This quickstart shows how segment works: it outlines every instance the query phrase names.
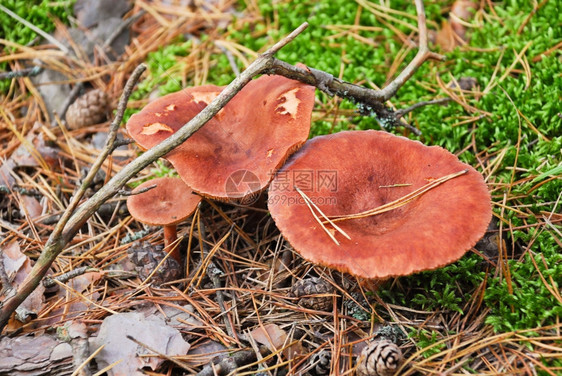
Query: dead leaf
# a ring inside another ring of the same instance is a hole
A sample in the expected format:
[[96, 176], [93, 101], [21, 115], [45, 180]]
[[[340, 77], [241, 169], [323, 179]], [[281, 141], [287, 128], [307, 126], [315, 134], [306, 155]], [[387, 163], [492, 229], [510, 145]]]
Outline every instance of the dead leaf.
[[451, 26], [454, 32], [463, 40], [467, 41], [466, 34], [466, 28], [462, 23], [470, 23], [474, 16], [479, 6], [477, 1], [472, 0], [456, 0], [451, 9], [449, 17]]
[[443, 51], [448, 52], [452, 51], [456, 47], [461, 45], [468, 40], [466, 33], [466, 28], [465, 24], [471, 22], [479, 6], [477, 2], [473, 0], [457, 0], [453, 5], [449, 14], [449, 19], [442, 22], [442, 26], [435, 38], [435, 43], [441, 47]]
[[[57, 299], [61, 299], [62, 303], [58, 305], [51, 313], [47, 319], [42, 322], [42, 324], [52, 326], [62, 321], [70, 319], [78, 316], [89, 309], [93, 309], [95, 305], [83, 299], [78, 297], [74, 294], [67, 291], [67, 289], [59, 287], [56, 293]], [[102, 277], [102, 273], [98, 272], [89, 272], [76, 277], [66, 283], [69, 287], [79, 293], [83, 293], [88, 289], [90, 285], [98, 280]], [[91, 294], [85, 294], [87, 298], [96, 303], [100, 296], [100, 294], [95, 291]]]
[[15, 184], [15, 180], [12, 175], [15, 164], [11, 159], [7, 159], [9, 160], [3, 160], [1, 161], [0, 172], [0, 185], [4, 185], [10, 188]]
[[23, 218], [27, 212], [29, 218], [33, 220], [41, 215], [43, 211], [43, 207], [37, 199], [33, 197], [25, 195], [20, 196], [20, 202], [21, 206], [20, 211]]
[[437, 32], [435, 43], [440, 46], [443, 51], [448, 52], [452, 51], [453, 49], [459, 45], [455, 37], [455, 33], [451, 25], [447, 20], [443, 20], [441, 29]]
[[[21, 285], [30, 272], [32, 268], [30, 259], [22, 253], [18, 242], [14, 240], [1, 249], [1, 257], [0, 261], [3, 262], [6, 273], [12, 282], [12, 287], [16, 289]], [[8, 326], [8, 330], [16, 330], [24, 323], [28, 322], [31, 317], [36, 316], [43, 306], [44, 300], [44, 293], [45, 289], [41, 283], [24, 301], [18, 308], [15, 313], [15, 319], [10, 320]]]
[[12, 154], [10, 158], [17, 167], [35, 167], [39, 166], [52, 168], [59, 165], [59, 149], [52, 146], [46, 141], [42, 132], [41, 131], [42, 123], [35, 123], [32, 129], [22, 141], [22, 143]]
[[141, 376], [145, 374], [138, 370], [147, 367], [156, 370], [164, 360], [156, 357], [140, 357], [140, 355], [153, 353], [138, 345], [126, 337], [131, 336], [151, 348], [161, 353], [171, 356], [185, 355], [191, 346], [184, 340], [178, 330], [167, 325], [163, 319], [153, 316], [147, 318], [141, 313], [131, 312], [117, 314], [108, 317], [103, 321], [97, 337], [93, 339], [90, 347], [91, 351], [96, 351], [101, 345], [106, 346], [94, 357], [100, 369], [114, 363], [120, 362], [107, 371], [108, 376]]
[[207, 364], [215, 358], [221, 359], [228, 355], [229, 349], [220, 343], [214, 341], [208, 340], [195, 346], [191, 348], [188, 354], [189, 355], [188, 362], [194, 366], [199, 366]]
[[287, 335], [285, 331], [281, 329], [278, 325], [274, 324], [266, 324], [255, 329], [250, 332], [250, 336], [257, 342], [267, 347], [270, 351], [274, 352], [282, 348], [286, 342], [287, 338]]
[[13, 275], [15, 275], [22, 267], [27, 259], [27, 257], [20, 251], [20, 247], [18, 242], [14, 240], [6, 245], [2, 250], [2, 260], [6, 273], [10, 279], [13, 279]]
[[167, 125], [162, 123], [154, 123], [147, 125], [144, 126], [142, 132], [141, 130], [141, 134], [146, 135], [152, 135], [157, 133], [160, 131], [170, 132], [173, 133], [173, 129]]

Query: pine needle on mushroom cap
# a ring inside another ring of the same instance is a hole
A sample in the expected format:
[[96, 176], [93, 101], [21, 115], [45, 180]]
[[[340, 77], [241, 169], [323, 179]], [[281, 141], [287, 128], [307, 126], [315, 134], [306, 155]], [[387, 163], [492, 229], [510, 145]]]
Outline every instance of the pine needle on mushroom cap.
[[[491, 198], [481, 174], [441, 147], [428, 147], [419, 142], [377, 131], [352, 131], [317, 137], [307, 142], [278, 173], [270, 186], [268, 203], [271, 214], [284, 236], [303, 257], [311, 261], [366, 278], [384, 278], [437, 268], [457, 260], [482, 237], [491, 218]], [[325, 232], [309, 208], [308, 201], [313, 202], [326, 217], [354, 220], [342, 220], [337, 224], [352, 240], [347, 239], [335, 230], [331, 235], [337, 239], [338, 245]], [[304, 201], [294, 186], [305, 192], [309, 200]], [[377, 211], [380, 207], [392, 209]]]

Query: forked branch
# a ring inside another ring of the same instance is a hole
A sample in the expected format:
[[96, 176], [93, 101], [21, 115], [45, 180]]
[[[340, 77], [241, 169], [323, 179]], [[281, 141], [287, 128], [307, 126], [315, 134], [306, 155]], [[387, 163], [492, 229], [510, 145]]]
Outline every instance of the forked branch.
[[[11, 315], [39, 284], [56, 258], [77, 233], [82, 226], [97, 210], [104, 203], [117, 194], [122, 187], [133, 177], [144, 168], [180, 145], [205, 124], [217, 113], [254, 77], [264, 72], [272, 63], [274, 54], [291, 41], [307, 27], [305, 23], [273, 46], [267, 51], [256, 59], [244, 72], [229, 84], [208, 106], [186, 124], [176, 133], [158, 145], [150, 149], [126, 166], [88, 200], [74, 210], [83, 195], [88, 179], [78, 190], [71, 200], [71, 204], [55, 228], [34, 266], [15, 294], [0, 302], [0, 332], [7, 323]], [[115, 127], [115, 133], [122, 118], [122, 114], [133, 86], [144, 69], [142, 64], [135, 72], [141, 71], [129, 79], [126, 88], [119, 105], [117, 115], [111, 127]], [[88, 176], [93, 175], [114, 148], [116, 137], [111, 131], [107, 141], [99, 158], [94, 163], [94, 167]]]
[[[429, 59], [444, 60], [443, 56], [430, 51], [428, 44], [428, 35], [423, 0], [415, 0], [418, 19], [418, 28], [419, 42], [418, 51], [415, 57], [399, 75], [381, 90], [374, 90], [340, 80], [328, 73], [311, 68], [303, 69], [274, 58], [272, 66], [265, 72], [271, 74], [278, 74], [316, 87], [331, 96], [335, 95], [350, 100], [359, 105], [360, 112], [364, 115], [374, 115], [388, 125], [402, 125], [419, 134], [417, 129], [410, 128], [407, 124], [400, 122], [405, 112], [394, 112], [386, 107], [384, 103], [395, 95], [400, 88], [411, 78], [422, 64]], [[418, 105], [410, 107], [409, 111], [419, 107], [434, 103], [430, 102], [422, 102]]]
[[324, 72], [313, 69], [301, 69], [274, 58], [274, 54], [290, 42], [307, 27], [306, 22], [261, 55], [241, 74], [226, 87], [209, 105], [174, 134], [127, 165], [88, 200], [79, 205], [88, 183], [117, 145], [115, 136], [132, 89], [144, 69], [142, 65], [134, 72], [127, 84], [120, 102], [116, 117], [111, 126], [111, 131], [103, 151], [95, 163], [85, 182], [77, 191], [65, 213], [55, 228], [29, 275], [23, 283], [18, 287], [17, 292], [0, 303], [0, 333], [11, 315], [38, 285], [46, 274], [53, 262], [77, 233], [84, 223], [108, 200], [117, 194], [128, 181], [143, 169], [181, 144], [211, 119], [215, 115], [253, 78], [261, 73], [278, 74], [313, 85], [331, 95], [336, 95], [350, 99], [364, 107], [367, 111], [376, 114], [379, 118], [399, 122], [401, 117], [385, 107], [384, 102], [394, 95], [403, 85], [428, 58], [441, 58], [428, 50], [425, 14], [422, 0], [415, 0], [418, 16], [419, 38], [420, 44], [418, 53], [412, 61], [388, 86], [381, 90], [373, 90], [339, 80]]

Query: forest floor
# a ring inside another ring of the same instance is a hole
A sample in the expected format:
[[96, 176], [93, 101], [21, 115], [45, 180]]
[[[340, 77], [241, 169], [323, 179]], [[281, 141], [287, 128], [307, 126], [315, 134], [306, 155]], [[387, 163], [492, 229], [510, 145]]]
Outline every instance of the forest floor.
[[[405, 354], [398, 375], [558, 375], [562, 373], [562, 202], [562, 4], [559, 0], [461, 1], [424, 1], [432, 49], [447, 56], [445, 61], [427, 61], [386, 105], [395, 110], [423, 101], [451, 97], [449, 104], [420, 107], [404, 118], [420, 135], [404, 127], [384, 130], [448, 150], [481, 172], [492, 196], [493, 219], [483, 241], [455, 263], [439, 269], [373, 283], [305, 261], [282, 236], [266, 208], [205, 200], [192, 217], [177, 226], [183, 256], [182, 277], [159, 285], [158, 278], [169, 278], [169, 272], [146, 273], [161, 262], [137, 248], [163, 245], [163, 228], [143, 225], [128, 215], [124, 194], [114, 197], [86, 222], [50, 267], [48, 283], [42, 283], [5, 327], [0, 342], [0, 375], [141, 374], [155, 375], [214, 374], [284, 375], [351, 374], [365, 345], [376, 337], [390, 338]], [[309, 28], [275, 56], [292, 64], [303, 63], [347, 81], [373, 88], [383, 87], [416, 55], [416, 9], [406, 0], [238, 1], [148, 1], [76, 1], [34, 1], [34, 7], [8, 0], [5, 5], [52, 37], [46, 40], [0, 9], [0, 234], [2, 299], [27, 276], [73, 195], [103, 148], [108, 128], [127, 79], [141, 62], [148, 66], [129, 100], [123, 124], [151, 100], [186, 87], [208, 84], [226, 85], [265, 50], [307, 20]], [[347, 130], [381, 129], [381, 121], [359, 114], [353, 103], [317, 91], [312, 117], [311, 137]], [[133, 142], [117, 149], [105, 163], [83, 199], [87, 200], [116, 173], [142, 153]], [[177, 175], [170, 163], [159, 159], [127, 183], [127, 191], [152, 178]], [[324, 291], [309, 305], [290, 294], [294, 285], [303, 280]], [[76, 111], [67, 111], [68, 105], [94, 89], [106, 93]], [[462, 2], [473, 7], [462, 23], [449, 13]], [[123, 125], [119, 137], [129, 138]], [[459, 81], [471, 83], [459, 91]], [[68, 127], [69, 116], [79, 125]]]

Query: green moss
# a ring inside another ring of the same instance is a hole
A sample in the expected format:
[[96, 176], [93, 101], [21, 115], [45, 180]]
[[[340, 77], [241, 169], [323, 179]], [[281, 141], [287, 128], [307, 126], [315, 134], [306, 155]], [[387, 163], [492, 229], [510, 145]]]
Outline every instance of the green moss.
[[[67, 0], [31, 0], [27, 1], [15, 0], [3, 0], [2, 5], [47, 33], [53, 31], [55, 27], [53, 16], [65, 22], [70, 14], [72, 14], [72, 7], [75, 0], [65, 1]], [[4, 12], [0, 12], [0, 37], [21, 45], [26, 45], [32, 41], [37, 35], [36, 33], [13, 18]], [[0, 92], [6, 92], [10, 84], [10, 80], [0, 80]], [[4, 71], [8, 69], [8, 63], [0, 63], [0, 70]]]

